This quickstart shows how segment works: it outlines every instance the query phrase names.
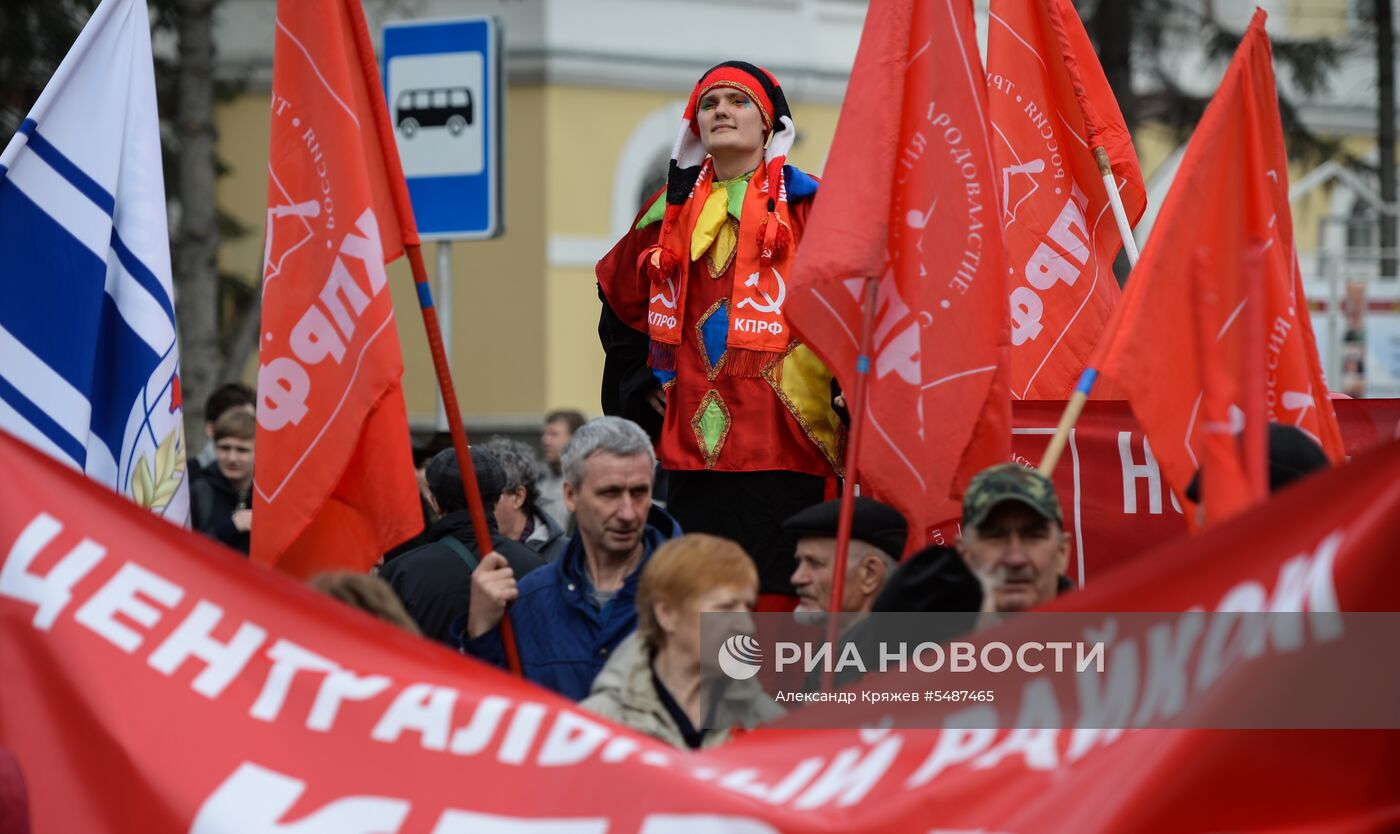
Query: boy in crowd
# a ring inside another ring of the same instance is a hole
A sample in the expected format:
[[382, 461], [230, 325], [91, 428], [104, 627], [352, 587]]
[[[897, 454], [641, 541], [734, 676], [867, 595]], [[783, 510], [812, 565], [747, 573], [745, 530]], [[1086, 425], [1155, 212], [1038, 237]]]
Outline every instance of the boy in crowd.
[[235, 408], [227, 411], [215, 421], [212, 431], [215, 461], [202, 469], [200, 477], [194, 479], [190, 487], [191, 517], [194, 529], [247, 555], [249, 551], [252, 514], [251, 506], [256, 422], [251, 409]]

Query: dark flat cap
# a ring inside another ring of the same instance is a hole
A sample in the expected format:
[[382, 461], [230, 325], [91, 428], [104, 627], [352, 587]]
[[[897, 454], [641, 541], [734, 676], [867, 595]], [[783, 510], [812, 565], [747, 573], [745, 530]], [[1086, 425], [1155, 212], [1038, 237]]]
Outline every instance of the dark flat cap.
[[[852, 518], [852, 538], [861, 540], [882, 550], [896, 560], [902, 556], [907, 538], [907, 523], [901, 514], [893, 508], [876, 500], [859, 496], [854, 499]], [[799, 537], [813, 536], [836, 538], [839, 521], [840, 498], [809, 507], [788, 518], [783, 524], [783, 529]]]
[[907, 558], [890, 575], [873, 605], [875, 612], [911, 612], [930, 613], [953, 612], [978, 612], [984, 599], [982, 585], [959, 554], [951, 547], [933, 545]]
[[[455, 449], [449, 448], [436, 454], [427, 464], [425, 478], [443, 514], [465, 509], [468, 505]], [[492, 504], [504, 489], [506, 481], [504, 470], [494, 455], [480, 447], [471, 447], [470, 451], [478, 485], [488, 516], [493, 510]]]

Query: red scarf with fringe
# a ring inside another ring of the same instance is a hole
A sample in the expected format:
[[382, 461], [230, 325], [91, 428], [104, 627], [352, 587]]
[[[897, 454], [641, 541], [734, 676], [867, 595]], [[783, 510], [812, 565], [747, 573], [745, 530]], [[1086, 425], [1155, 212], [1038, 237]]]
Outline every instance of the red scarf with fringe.
[[[730, 293], [727, 372], [734, 376], [757, 377], [773, 358], [784, 353], [792, 337], [783, 311], [794, 254], [789, 208], [780, 157], [756, 169], [744, 193], [733, 271], [733, 285]], [[687, 201], [664, 220], [658, 244], [641, 252], [637, 268], [650, 281], [647, 326], [652, 343], [651, 366], [668, 371], [675, 368], [675, 352], [681, 341], [692, 232], [713, 185], [713, 161], [707, 157]]]

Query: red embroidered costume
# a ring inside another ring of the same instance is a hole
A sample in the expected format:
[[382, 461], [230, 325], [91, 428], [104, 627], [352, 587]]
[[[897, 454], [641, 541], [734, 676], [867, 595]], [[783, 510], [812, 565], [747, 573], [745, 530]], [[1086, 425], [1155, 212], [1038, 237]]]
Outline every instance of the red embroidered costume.
[[[781, 88], [768, 72], [743, 62], [727, 62], [708, 71], [692, 93], [673, 154], [666, 188], [639, 217], [634, 227], [598, 264], [596, 277], [605, 303], [599, 332], [607, 355], [603, 384], [603, 410], [639, 421], [657, 438], [657, 455], [670, 474], [668, 507], [687, 532], [711, 532], [738, 540], [757, 561], [764, 593], [790, 592], [792, 541], [777, 528], [786, 516], [823, 499], [827, 480], [838, 472], [843, 431], [831, 407], [831, 375], [811, 351], [794, 339], [783, 312], [789, 269], [819, 183], [785, 162], [795, 131]], [[733, 112], [754, 106], [762, 118], [763, 156], [755, 169], [716, 183], [719, 149], [711, 156], [705, 142], [718, 146], [754, 115]], [[665, 414], [659, 425], [653, 403], [658, 389], [665, 395]], [[716, 102], [715, 90], [728, 95]]]

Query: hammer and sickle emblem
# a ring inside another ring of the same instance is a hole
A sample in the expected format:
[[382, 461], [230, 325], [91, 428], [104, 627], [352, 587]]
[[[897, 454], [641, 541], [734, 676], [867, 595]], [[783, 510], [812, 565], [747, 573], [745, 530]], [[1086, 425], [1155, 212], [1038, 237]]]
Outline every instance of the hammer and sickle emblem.
[[1298, 411], [1298, 416], [1294, 426], [1300, 426], [1306, 417], [1309, 410], [1315, 407], [1316, 403], [1310, 392], [1303, 392], [1284, 390], [1281, 400], [1283, 409], [1289, 411]]
[[[776, 299], [771, 296], [763, 289], [758, 289], [757, 292], [766, 302], [761, 304], [750, 298], [741, 299], [736, 305], [736, 309], [751, 306], [757, 311], [767, 313], [779, 313], [786, 297], [786, 291], [785, 282], [775, 268], [773, 274], [778, 284], [778, 294]], [[759, 280], [759, 273], [755, 272], [745, 281], [745, 286], [752, 287], [757, 287]]]
[[666, 282], [670, 290], [670, 295], [668, 296], [663, 291], [651, 297], [650, 302], [659, 302], [668, 309], [676, 309], [676, 303], [675, 299], [676, 293], [676, 289], [673, 279], [667, 278]]

